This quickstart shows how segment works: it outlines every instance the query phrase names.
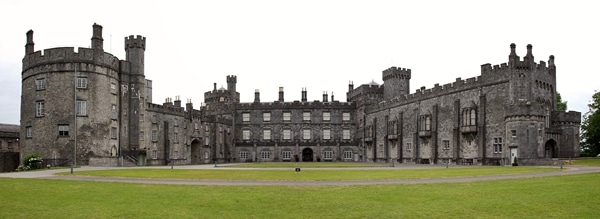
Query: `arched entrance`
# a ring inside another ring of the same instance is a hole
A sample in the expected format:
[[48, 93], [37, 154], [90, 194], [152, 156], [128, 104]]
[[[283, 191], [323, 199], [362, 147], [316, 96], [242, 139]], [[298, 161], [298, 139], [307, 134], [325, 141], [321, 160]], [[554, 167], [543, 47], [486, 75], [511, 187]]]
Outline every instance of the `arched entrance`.
[[545, 145], [544, 156], [546, 158], [557, 158], [556, 143], [557, 142], [551, 139], [547, 141]]
[[313, 160], [313, 150], [310, 148], [306, 148], [302, 150], [302, 161], [305, 162], [312, 162]]
[[201, 144], [200, 140], [196, 139], [194, 139], [191, 143], [191, 150], [190, 154], [191, 158], [190, 157], [192, 166], [193, 165], [197, 164], [201, 164], [201, 157], [202, 159], [201, 152]]

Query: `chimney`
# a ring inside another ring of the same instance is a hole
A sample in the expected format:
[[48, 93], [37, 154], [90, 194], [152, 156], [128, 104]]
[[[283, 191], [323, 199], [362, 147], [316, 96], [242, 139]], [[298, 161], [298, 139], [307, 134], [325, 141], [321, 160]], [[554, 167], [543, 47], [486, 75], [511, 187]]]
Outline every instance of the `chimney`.
[[213, 91], [216, 91], [217, 90], [216, 86], [217, 88], [217, 83], [214, 83], [214, 86]]
[[283, 87], [279, 87], [279, 102], [284, 102], [284, 91]]
[[103, 45], [102, 30], [102, 26], [98, 25], [99, 24], [94, 23], [93, 28], [93, 35], [91, 39], [91, 44], [92, 42], [91, 48], [95, 50], [98, 50], [103, 51]]
[[307, 100], [307, 93], [306, 88], [302, 88], [302, 95], [301, 100], [302, 102], [306, 102]]
[[328, 102], [328, 95], [326, 91], [323, 91], [323, 102]]
[[332, 90], [331, 97], [331, 102], [334, 102], [334, 93]]
[[179, 108], [180, 106], [181, 108], [181, 103], [180, 96], [177, 96], [175, 97], [174, 106]]
[[33, 30], [29, 30], [26, 34], [27, 39], [26, 46], [26, 55], [33, 53], [34, 53], [34, 49], [33, 34], [34, 33]]
[[259, 89], [255, 89], [255, 97], [254, 101], [255, 103], [259, 103], [260, 101], [260, 96]]

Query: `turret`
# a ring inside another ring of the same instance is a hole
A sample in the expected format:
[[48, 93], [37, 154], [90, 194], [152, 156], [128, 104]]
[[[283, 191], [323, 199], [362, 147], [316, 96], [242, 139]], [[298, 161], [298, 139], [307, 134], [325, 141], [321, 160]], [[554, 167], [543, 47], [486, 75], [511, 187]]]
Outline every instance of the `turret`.
[[103, 45], [102, 30], [102, 26], [95, 23], [94, 22], [93, 29], [93, 35], [91, 39], [91, 48], [95, 50], [98, 50], [103, 51]]
[[384, 89], [384, 100], [388, 100], [401, 95], [409, 95], [409, 89], [411, 74], [411, 69], [401, 68], [396, 67], [392, 67], [383, 71], [382, 76], [384, 83], [383, 85]]
[[234, 95], [236, 91], [236, 89], [237, 77], [234, 75], [228, 75], [226, 79], [227, 83], [227, 87], [228, 91], [229, 91]]
[[137, 74], [144, 75], [144, 54], [145, 50], [146, 38], [139, 35], [135, 36], [131, 35], [125, 38], [125, 42], [126, 60], [131, 63], [131, 74], [133, 75]]
[[33, 34], [33, 30], [29, 30], [26, 34], [27, 37], [27, 41], [25, 46], [26, 50], [25, 54], [27, 55], [33, 53], [34, 53], [34, 49]]

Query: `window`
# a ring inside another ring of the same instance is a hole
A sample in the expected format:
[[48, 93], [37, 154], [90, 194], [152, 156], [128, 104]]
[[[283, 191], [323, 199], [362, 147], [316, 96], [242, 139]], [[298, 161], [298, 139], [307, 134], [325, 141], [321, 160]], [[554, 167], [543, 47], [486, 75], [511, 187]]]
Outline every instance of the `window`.
[[431, 116], [429, 115], [422, 115], [424, 116], [420, 116], [420, 121], [419, 131], [430, 131], [431, 129]]
[[44, 116], [44, 101], [36, 101], [36, 117], [40, 117]]
[[175, 118], [174, 121], [174, 127], [178, 127], [179, 126], [178, 119]]
[[157, 124], [157, 115], [153, 114], [155, 115], [152, 115], [151, 121], [152, 120], [151, 122], [154, 124]]
[[250, 113], [242, 113], [242, 121], [245, 122], [249, 122], [250, 120]]
[[115, 83], [111, 83], [110, 86], [111, 94], [116, 94], [117, 92], [117, 85]]
[[348, 129], [343, 129], [343, 134], [342, 139], [345, 140], [349, 140], [350, 138], [350, 130]]
[[309, 129], [303, 129], [303, 139], [307, 140], [311, 139], [311, 130]]
[[263, 140], [271, 140], [271, 131], [270, 129], [267, 129], [263, 130]]
[[449, 150], [450, 148], [450, 141], [448, 140], [443, 140], [443, 149], [445, 150]]
[[117, 128], [115, 127], [111, 127], [111, 133], [110, 131], [111, 137], [112, 139], [116, 139], [117, 137]]
[[86, 116], [87, 114], [87, 101], [83, 100], [77, 100], [76, 103], [77, 112], [77, 116]]
[[209, 129], [209, 125], [207, 124], [205, 124], [205, 132], [209, 132], [210, 130]]
[[178, 159], [179, 157], [178, 158], [179, 152], [178, 151], [174, 151], [172, 155], [173, 160], [174, 159]]
[[264, 159], [270, 159], [270, 151], [264, 150], [265, 151], [261, 151], [261, 158]]
[[157, 140], [157, 130], [152, 130], [151, 133], [151, 141], [156, 142]]
[[282, 151], [282, 159], [285, 160], [290, 160], [291, 158], [291, 151]]
[[144, 140], [145, 134], [143, 131], [140, 131], [139, 134], [139, 140], [142, 141]]
[[36, 82], [36, 90], [45, 90], [46, 86], [46, 79], [44, 78], [40, 78], [42, 79], [37, 79]]
[[303, 112], [303, 121], [310, 121], [311, 119], [311, 113], [309, 112]]
[[329, 129], [323, 129], [323, 138], [324, 140], [328, 140], [331, 139], [331, 130]]
[[31, 126], [27, 126], [26, 129], [26, 138], [31, 138], [32, 136], [32, 128]]
[[517, 136], [517, 131], [515, 130], [511, 130], [511, 137], [516, 138]]
[[173, 135], [174, 139], [174, 141], [173, 139], [174, 143], [179, 143], [179, 138], [178, 133], [174, 133], [174, 137]]
[[144, 114], [139, 114], [139, 121], [142, 122], [144, 121]]
[[353, 156], [352, 152], [353, 151], [344, 151], [344, 159], [352, 159], [352, 154]]
[[323, 112], [323, 121], [330, 121], [330, 116], [331, 116], [330, 112]]
[[69, 125], [58, 125], [58, 135], [61, 136], [69, 136]]
[[242, 140], [249, 140], [250, 138], [250, 130], [242, 130]]
[[86, 89], [88, 84], [87, 82], [87, 78], [80, 77], [76, 79], [76, 88], [82, 89]]
[[475, 109], [471, 109], [470, 112], [470, 125], [476, 125], [476, 113]]
[[205, 138], [205, 145], [208, 146], [209, 146], [210, 142], [210, 138], [206, 137], [208, 138]]
[[291, 138], [291, 129], [283, 129], [283, 139], [286, 140], [290, 140]]
[[111, 107], [111, 119], [116, 120], [117, 118], [117, 109], [115, 104], [112, 104]]
[[247, 160], [249, 156], [249, 155], [248, 151], [240, 151], [240, 156], [239, 154], [240, 160]]
[[158, 155], [157, 150], [152, 150], [152, 156], [151, 154], [152, 159], [157, 159], [157, 153]]
[[283, 121], [290, 121], [291, 119], [291, 112], [283, 112]]
[[493, 143], [494, 153], [502, 153], [503, 147], [503, 139], [501, 138], [493, 138]]
[[412, 149], [412, 143], [406, 143], [406, 149], [407, 151], [411, 151]]
[[343, 112], [342, 117], [343, 117], [343, 121], [350, 121], [350, 113], [348, 112]]
[[263, 121], [266, 122], [270, 122], [271, 118], [271, 113], [269, 112], [263, 112]]
[[332, 160], [333, 158], [333, 151], [329, 150], [330, 151], [324, 151], [324, 159], [327, 160]]

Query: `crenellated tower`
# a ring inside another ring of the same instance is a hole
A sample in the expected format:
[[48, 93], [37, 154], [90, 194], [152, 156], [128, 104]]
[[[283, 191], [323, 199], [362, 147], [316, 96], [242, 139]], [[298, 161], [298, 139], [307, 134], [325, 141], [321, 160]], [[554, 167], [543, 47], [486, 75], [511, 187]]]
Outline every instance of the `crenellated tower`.
[[384, 100], [388, 100], [403, 95], [409, 95], [410, 87], [411, 69], [401, 68], [395, 67], [391, 67], [383, 71], [382, 76], [384, 82], [383, 87], [384, 87], [383, 96]]
[[227, 85], [227, 89], [230, 93], [230, 99], [232, 102], [239, 103], [239, 95], [236, 90], [237, 76], [233, 75], [229, 75], [226, 77]]
[[145, 105], [146, 100], [147, 82], [144, 73], [144, 56], [146, 45], [146, 38], [139, 35], [135, 36], [131, 35], [124, 38], [124, 46], [126, 53], [126, 61], [121, 65], [122, 71], [121, 80], [124, 89], [127, 89], [122, 93], [126, 94], [121, 98], [122, 108], [128, 112], [123, 116], [122, 121], [126, 121], [127, 133], [123, 132], [122, 135], [128, 139], [127, 144], [123, 149], [126, 150], [135, 151], [145, 146], [140, 145], [140, 133], [144, 120]]

